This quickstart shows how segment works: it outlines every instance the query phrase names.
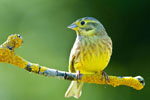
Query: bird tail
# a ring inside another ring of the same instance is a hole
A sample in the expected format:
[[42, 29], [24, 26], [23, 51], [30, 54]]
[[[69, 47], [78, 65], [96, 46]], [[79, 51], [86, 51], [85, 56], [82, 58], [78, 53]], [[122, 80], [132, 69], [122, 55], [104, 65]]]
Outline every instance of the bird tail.
[[72, 81], [68, 89], [65, 94], [65, 97], [69, 97], [74, 96], [75, 98], [79, 98], [81, 95], [81, 91], [82, 93], [81, 89], [82, 91], [83, 82]]

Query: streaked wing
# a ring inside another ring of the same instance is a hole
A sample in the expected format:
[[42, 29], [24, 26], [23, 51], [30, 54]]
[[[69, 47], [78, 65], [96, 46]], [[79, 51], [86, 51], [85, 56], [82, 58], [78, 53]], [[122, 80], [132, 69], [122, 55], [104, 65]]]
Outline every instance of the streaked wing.
[[80, 49], [78, 44], [77, 46], [76, 43], [75, 43], [71, 51], [69, 62], [69, 72], [71, 72], [75, 73], [76, 71], [74, 66], [77, 62], [78, 63], [80, 53]]

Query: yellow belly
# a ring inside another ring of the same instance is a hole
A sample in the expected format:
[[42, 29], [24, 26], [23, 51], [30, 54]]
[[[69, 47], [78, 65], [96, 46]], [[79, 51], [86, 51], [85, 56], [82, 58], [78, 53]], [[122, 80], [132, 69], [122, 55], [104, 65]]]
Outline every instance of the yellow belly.
[[[82, 73], [93, 73], [101, 71], [105, 70], [104, 69], [107, 65], [109, 61], [111, 54], [109, 50], [105, 48], [103, 50], [101, 49], [99, 53], [99, 49], [93, 51], [89, 51], [91, 53], [88, 53], [88, 51], [83, 51], [81, 52], [79, 56], [80, 56], [78, 61], [77, 64], [76, 62], [74, 66], [76, 71], [77, 70], [78, 70]], [[84, 53], [86, 52], [86, 54]]]
[[112, 53], [112, 43], [110, 38], [106, 35], [107, 36], [100, 37], [98, 36], [84, 37], [77, 38], [75, 43], [71, 52], [69, 64], [69, 70], [72, 72], [76, 72], [78, 70], [82, 73], [92, 73], [99, 72], [104, 70], [108, 64]]

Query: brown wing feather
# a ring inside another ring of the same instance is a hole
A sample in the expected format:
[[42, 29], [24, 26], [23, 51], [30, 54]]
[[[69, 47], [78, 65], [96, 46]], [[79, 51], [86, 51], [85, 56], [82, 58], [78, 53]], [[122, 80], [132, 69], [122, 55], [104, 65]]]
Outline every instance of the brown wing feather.
[[73, 56], [70, 61], [69, 64], [69, 72], [71, 72], [75, 73], [76, 72], [74, 66], [74, 62], [75, 56]]
[[79, 45], [78, 45], [75, 43], [71, 51], [69, 62], [69, 72], [71, 72], [75, 73], [76, 71], [75, 67], [73, 66], [77, 63], [78, 63], [80, 53], [80, 49]]

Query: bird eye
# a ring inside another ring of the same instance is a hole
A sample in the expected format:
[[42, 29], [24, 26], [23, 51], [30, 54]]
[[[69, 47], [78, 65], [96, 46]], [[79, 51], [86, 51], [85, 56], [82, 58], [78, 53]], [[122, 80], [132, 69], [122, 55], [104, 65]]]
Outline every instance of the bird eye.
[[83, 21], [82, 20], [81, 25], [84, 25], [86, 23]]

